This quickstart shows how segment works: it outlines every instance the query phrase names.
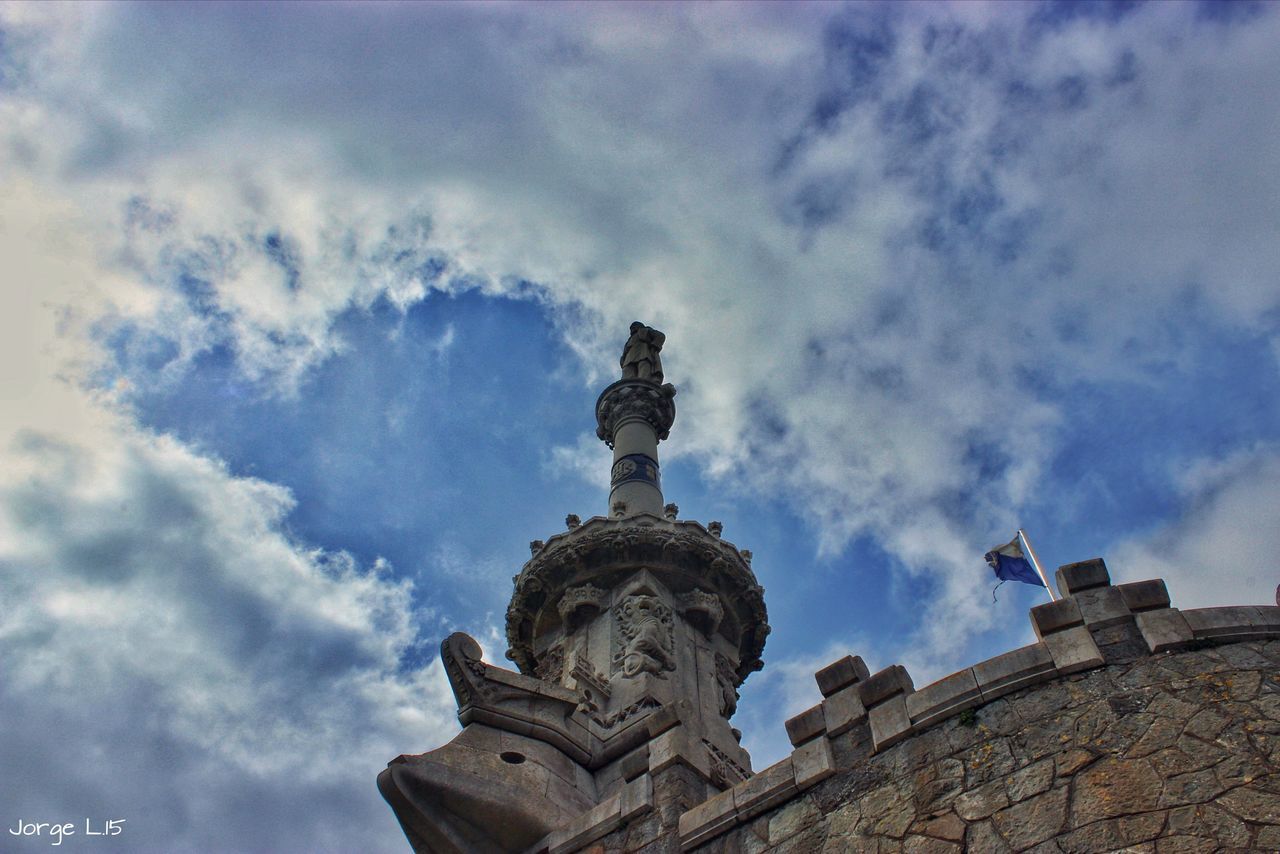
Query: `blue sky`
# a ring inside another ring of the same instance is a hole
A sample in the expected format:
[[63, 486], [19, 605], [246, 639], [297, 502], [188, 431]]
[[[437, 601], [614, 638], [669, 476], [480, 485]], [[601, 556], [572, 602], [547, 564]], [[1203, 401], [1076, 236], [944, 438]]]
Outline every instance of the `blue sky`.
[[1023, 526], [1049, 566], [1102, 555], [1119, 581], [1164, 576], [1179, 607], [1272, 601], [1280, 533], [1280, 15], [1273, 3], [1025, 4], [0, 4], [0, 663], [0, 800], [7, 822], [125, 819], [121, 850], [403, 850], [403, 838], [372, 782], [387, 759], [443, 744], [457, 728], [435, 647], [450, 631], [469, 631], [503, 664], [503, 611], [529, 544], [605, 508], [610, 453], [594, 436], [593, 401], [613, 376], [628, 324], [638, 318], [666, 332], [665, 374], [679, 389], [677, 422], [662, 452], [665, 492], [687, 518], [724, 521], [726, 538], [753, 552], [774, 630], [734, 717], [759, 769], [786, 755], [783, 720], [817, 700], [812, 671], [847, 653], [908, 666], [918, 685], [1032, 639], [1026, 612], [1044, 593], [1006, 584], [994, 603], [983, 553]]

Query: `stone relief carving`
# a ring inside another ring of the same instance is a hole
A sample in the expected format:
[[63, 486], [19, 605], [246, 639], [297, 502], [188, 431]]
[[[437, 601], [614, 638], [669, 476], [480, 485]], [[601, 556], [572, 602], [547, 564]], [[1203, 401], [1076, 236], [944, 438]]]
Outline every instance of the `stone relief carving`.
[[708, 740], [702, 739], [711, 760], [711, 769], [712, 783], [722, 789], [728, 789], [748, 779], [753, 776], [752, 772], [744, 768]]
[[530, 560], [516, 578], [515, 591], [507, 613], [508, 655], [523, 672], [532, 674], [537, 660], [532, 648], [532, 629], [537, 612], [546, 607], [546, 599], [585, 571], [600, 571], [617, 564], [646, 562], [704, 578], [722, 590], [725, 603], [731, 603], [741, 637], [728, 638], [739, 646], [739, 680], [760, 667], [760, 655], [769, 630], [763, 598], [764, 591], [736, 547], [692, 525], [682, 530], [654, 526], [639, 526], [613, 520], [598, 519], [581, 526], [563, 540], [554, 540]]
[[535, 677], [550, 682], [559, 682], [563, 673], [564, 661], [564, 653], [562, 644], [556, 644], [546, 650], [541, 657], [535, 670]]
[[681, 613], [687, 616], [692, 610], [705, 614], [707, 624], [706, 633], [708, 637], [714, 634], [723, 618], [723, 607], [715, 594], [696, 589], [679, 595], [677, 600]]
[[581, 700], [578, 706], [578, 710], [597, 716], [601, 709], [603, 703], [609, 699], [611, 693], [606, 679], [592, 668], [584, 655], [579, 655], [576, 660], [571, 670], [570, 674], [576, 684]]
[[592, 719], [603, 728], [607, 730], [619, 725], [636, 715], [647, 710], [662, 708], [661, 704], [656, 700], [650, 697], [643, 697], [634, 703], [607, 715], [592, 715]]
[[739, 694], [736, 687], [739, 683], [735, 669], [731, 661], [721, 653], [716, 653], [717, 684], [721, 693], [720, 714], [728, 720], [735, 712]]
[[475, 640], [465, 633], [457, 632], [447, 637], [441, 644], [440, 654], [459, 709], [469, 705], [476, 699], [492, 697], [493, 691], [486, 678], [481, 649]]
[[613, 660], [615, 667], [619, 667], [625, 677], [630, 678], [646, 672], [665, 679], [665, 671], [675, 670], [673, 623], [672, 610], [655, 595], [637, 593], [628, 596], [614, 607], [617, 630]]

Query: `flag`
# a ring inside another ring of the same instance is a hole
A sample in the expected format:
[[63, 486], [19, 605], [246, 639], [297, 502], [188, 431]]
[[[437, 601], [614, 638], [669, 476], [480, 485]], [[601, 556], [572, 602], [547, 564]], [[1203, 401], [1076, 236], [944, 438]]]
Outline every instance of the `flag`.
[[985, 555], [985, 559], [992, 568], [998, 578], [1004, 581], [1013, 580], [1041, 587], [1046, 586], [1023, 551], [1019, 537], [1015, 536], [1013, 540], [1007, 544], [994, 548]]

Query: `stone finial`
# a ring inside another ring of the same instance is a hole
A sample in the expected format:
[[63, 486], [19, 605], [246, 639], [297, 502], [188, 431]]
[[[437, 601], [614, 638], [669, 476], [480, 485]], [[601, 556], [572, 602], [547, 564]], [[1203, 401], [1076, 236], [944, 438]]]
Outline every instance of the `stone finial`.
[[712, 521], [708, 523], [707, 528], [708, 532], [713, 536], [719, 538], [722, 534], [723, 526], [720, 521]]
[[745, 563], [750, 567], [753, 555], [752, 551], [745, 549], [741, 549], [740, 553]]
[[573, 530], [581, 526], [581, 518], [576, 514], [568, 514], [565, 519], [566, 526], [569, 530]]
[[531, 554], [535, 555], [544, 548], [545, 544], [543, 540], [532, 540], [529, 544]]
[[674, 503], [668, 503], [663, 507], [664, 517], [668, 520], [674, 521], [677, 518], [679, 510], [678, 506]]

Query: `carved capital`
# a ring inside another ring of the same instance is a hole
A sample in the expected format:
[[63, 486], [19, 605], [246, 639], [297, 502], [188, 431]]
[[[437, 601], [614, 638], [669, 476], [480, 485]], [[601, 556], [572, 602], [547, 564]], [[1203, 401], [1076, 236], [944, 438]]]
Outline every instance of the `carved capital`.
[[635, 379], [624, 379], [606, 388], [596, 403], [597, 436], [613, 449], [616, 429], [625, 421], [637, 418], [644, 420], [653, 428], [659, 441], [667, 438], [675, 417], [674, 397], [677, 389], [671, 384], [659, 385], [650, 381]]
[[557, 605], [557, 609], [563, 622], [568, 623], [571, 616], [579, 607], [590, 606], [599, 610], [603, 608], [603, 603], [607, 595], [607, 591], [589, 584], [567, 589]]
[[714, 634], [723, 618], [724, 611], [718, 597], [714, 594], [696, 588], [678, 596], [677, 600], [681, 613], [688, 617], [691, 612], [697, 612], [704, 615], [706, 636]]

